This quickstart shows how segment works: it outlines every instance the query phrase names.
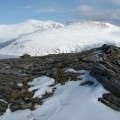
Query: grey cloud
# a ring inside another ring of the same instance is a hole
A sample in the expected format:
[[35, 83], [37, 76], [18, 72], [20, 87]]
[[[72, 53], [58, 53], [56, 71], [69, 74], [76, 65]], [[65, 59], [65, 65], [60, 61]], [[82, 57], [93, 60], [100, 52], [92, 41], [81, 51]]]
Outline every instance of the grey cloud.
[[119, 19], [120, 21], [120, 9], [108, 9], [104, 10], [99, 8], [87, 5], [82, 5], [78, 7], [77, 10], [80, 16], [81, 15], [87, 17], [95, 18], [99, 18], [112, 19]]

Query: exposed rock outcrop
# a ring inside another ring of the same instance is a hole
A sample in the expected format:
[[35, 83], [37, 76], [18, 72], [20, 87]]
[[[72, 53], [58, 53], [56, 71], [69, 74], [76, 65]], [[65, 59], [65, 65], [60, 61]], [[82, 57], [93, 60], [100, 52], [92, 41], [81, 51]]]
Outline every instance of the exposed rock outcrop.
[[[72, 68], [78, 70], [89, 70], [92, 76], [96, 78], [109, 92], [108, 94], [103, 94], [98, 100], [108, 106], [115, 110], [120, 111], [120, 48], [110, 45], [104, 45], [104, 46], [90, 50], [79, 53], [60, 54], [56, 55], [52, 55], [37, 57], [32, 57], [28, 55], [25, 55], [20, 58], [12, 59], [0, 60], [0, 100], [4, 100], [0, 102], [0, 115], [4, 113], [9, 105], [11, 111], [21, 110], [25, 109], [29, 109], [33, 110], [36, 103], [37, 104], [42, 104], [43, 100], [48, 97], [52, 95], [53, 94], [45, 94], [42, 99], [34, 98], [33, 97], [33, 92], [29, 92], [28, 89], [29, 87], [27, 83], [33, 79], [34, 78], [39, 77], [43, 75], [46, 75], [55, 79], [56, 83], [66, 84], [64, 83], [70, 80], [80, 80], [80, 78], [78, 78], [78, 74], [73, 72], [66, 72], [67, 68]], [[90, 81], [81, 84], [81, 86], [86, 85], [90, 85], [95, 84]]]

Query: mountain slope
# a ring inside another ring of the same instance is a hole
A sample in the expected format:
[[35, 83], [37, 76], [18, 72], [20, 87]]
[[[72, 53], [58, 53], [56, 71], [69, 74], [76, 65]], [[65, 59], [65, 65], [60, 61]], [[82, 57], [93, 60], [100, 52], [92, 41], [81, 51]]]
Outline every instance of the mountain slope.
[[22, 36], [32, 33], [39, 31], [42, 31], [50, 29], [58, 28], [63, 26], [63, 25], [56, 22], [50, 21], [44, 21], [32, 20], [28, 20], [26, 21], [18, 24], [8, 25], [0, 25], [0, 43], [14, 39], [17, 39]]
[[26, 53], [31, 55], [36, 56], [50, 54], [54, 54], [62, 52], [67, 52], [80, 51], [87, 48], [88, 49], [93, 47], [97, 47], [102, 45], [106, 43], [115, 44], [120, 45], [120, 27], [107, 23], [99, 22], [94, 22], [87, 21], [83, 22], [78, 22], [70, 24], [66, 26], [62, 27], [58, 29], [51, 29], [46, 31], [40, 32], [42, 31], [38, 31], [34, 33], [28, 34], [30, 35], [23, 36], [10, 44], [1, 49], [0, 48], [0, 52], [1, 54], [18, 55], [22, 55]]

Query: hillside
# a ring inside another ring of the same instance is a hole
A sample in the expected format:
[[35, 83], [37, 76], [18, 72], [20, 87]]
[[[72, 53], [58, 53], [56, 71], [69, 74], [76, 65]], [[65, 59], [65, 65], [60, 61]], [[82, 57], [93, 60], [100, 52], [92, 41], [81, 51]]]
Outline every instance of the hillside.
[[44, 21], [32, 20], [28, 20], [21, 23], [8, 25], [0, 25], [0, 48], [2, 48], [12, 43], [13, 42], [14, 42], [18, 39], [19, 39], [24, 36], [40, 31], [38, 32], [42, 32], [46, 30], [59, 28], [63, 26], [62, 24], [52, 21]]
[[0, 116], [0, 120], [107, 120], [105, 119], [114, 120], [120, 120], [120, 58], [120, 48], [113, 46], [104, 45], [102, 47], [79, 53], [78, 53], [51, 55], [40, 57], [31, 57], [27, 55], [22, 56], [21, 58], [13, 59], [0, 60]]
[[[0, 46], [2, 46], [0, 50], [0, 54], [10, 55], [14, 55], [18, 56], [22, 55], [26, 53], [35, 56], [45, 55], [49, 54], [66, 53], [79, 51], [101, 46], [106, 43], [109, 44], [114, 44], [118, 46], [120, 46], [120, 27], [113, 25], [109, 23], [101, 22], [93, 22], [89, 21], [72, 23], [64, 26], [58, 23], [49, 23], [49, 25], [45, 22], [42, 23], [43, 26], [41, 27], [41, 22], [35, 21], [30, 21], [26, 24], [22, 22], [22, 28], [20, 23], [20, 27], [17, 26], [17, 28], [13, 25], [9, 27], [10, 31], [13, 31], [13, 32], [9, 32], [9, 30], [8, 30], [8, 34], [5, 30], [4, 34], [0, 33], [1, 42]], [[8, 40], [8, 38], [12, 41], [7, 41], [6, 45], [2, 40]], [[16, 36], [20, 36], [17, 39]], [[45, 24], [47, 25], [45, 27], [44, 24]], [[14, 31], [12, 29], [14, 28], [15, 27]], [[2, 29], [0, 29], [1, 33]], [[4, 29], [7, 30], [7, 29], [8, 28]], [[9, 37], [12, 36], [11, 38]]]

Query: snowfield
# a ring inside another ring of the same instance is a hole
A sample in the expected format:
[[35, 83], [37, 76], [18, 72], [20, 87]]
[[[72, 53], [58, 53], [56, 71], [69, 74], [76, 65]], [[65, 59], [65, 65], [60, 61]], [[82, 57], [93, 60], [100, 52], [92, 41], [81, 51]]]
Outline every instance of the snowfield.
[[[33, 56], [37, 56], [51, 54], [55, 54], [65, 52], [63, 53], [74, 52], [89, 49], [94, 47], [98, 47], [106, 43], [115, 45], [120, 46], [120, 27], [104, 22], [94, 22], [88, 21], [72, 23], [68, 25], [64, 25], [57, 23], [51, 23], [49, 22], [45, 24], [49, 24], [46, 29], [46, 27], [44, 27], [45, 31], [41, 26], [41, 25], [45, 26], [44, 24], [46, 23], [42, 23], [38, 21], [37, 22], [33, 20], [33, 21], [25, 23], [21, 23], [18, 28], [17, 24], [17, 28], [13, 25], [9, 26], [11, 27], [6, 26], [6, 28], [2, 29], [2, 26], [0, 26], [0, 46], [2, 46], [0, 50], [0, 54], [15, 55], [19, 56], [25, 54], [25, 53], [29, 54]], [[3, 43], [4, 40], [6, 40], [7, 44]], [[20, 37], [16, 38], [16, 34], [17, 36], [21, 35]], [[52, 25], [49, 30], [48, 28], [50, 28], [48, 26]], [[12, 38], [15, 40], [11, 41], [9, 40], [13, 40], [10, 38]], [[14, 28], [16, 29], [12, 30], [10, 30]], [[9, 31], [13, 31], [14, 32], [11, 32]], [[56, 26], [58, 27], [54, 27], [54, 26]]]
[[[14, 112], [13, 113], [8, 109], [4, 115], [0, 117], [0, 120], [120, 120], [120, 116], [119, 112], [117, 112], [107, 107], [101, 103], [98, 102], [98, 97], [99, 97], [103, 94], [101, 93], [107, 92], [97, 81], [95, 78], [91, 77], [88, 71], [76, 71], [71, 69], [67, 71], [70, 72], [71, 70], [80, 74], [80, 76], [78, 77], [82, 78], [82, 80], [76, 81], [70, 81], [66, 83], [66, 84], [62, 86], [58, 84], [59, 85], [53, 86], [57, 88], [53, 96], [49, 98], [44, 101], [43, 105], [39, 106], [36, 106], [36, 110], [34, 111], [26, 110]], [[27, 84], [31, 85], [30, 90], [33, 90], [38, 89], [35, 94], [38, 93], [39, 93], [40, 96], [44, 93], [42, 87], [43, 85], [45, 88], [49, 88], [48, 86], [54, 83], [54, 79], [50, 78], [46, 76], [42, 76], [33, 80], [33, 81]], [[90, 85], [80, 86], [81, 82], [82, 83], [86, 81], [91, 81], [95, 83], [91, 86]]]
[[1, 43], [14, 40], [14, 41], [22, 37], [23, 36], [25, 36], [36, 32], [39, 31], [41, 32], [45, 30], [53, 29], [62, 27], [63, 25], [59, 23], [51, 21], [44, 21], [32, 20], [28, 20], [23, 22], [22, 23], [9, 25], [0, 25], [0, 43]]

